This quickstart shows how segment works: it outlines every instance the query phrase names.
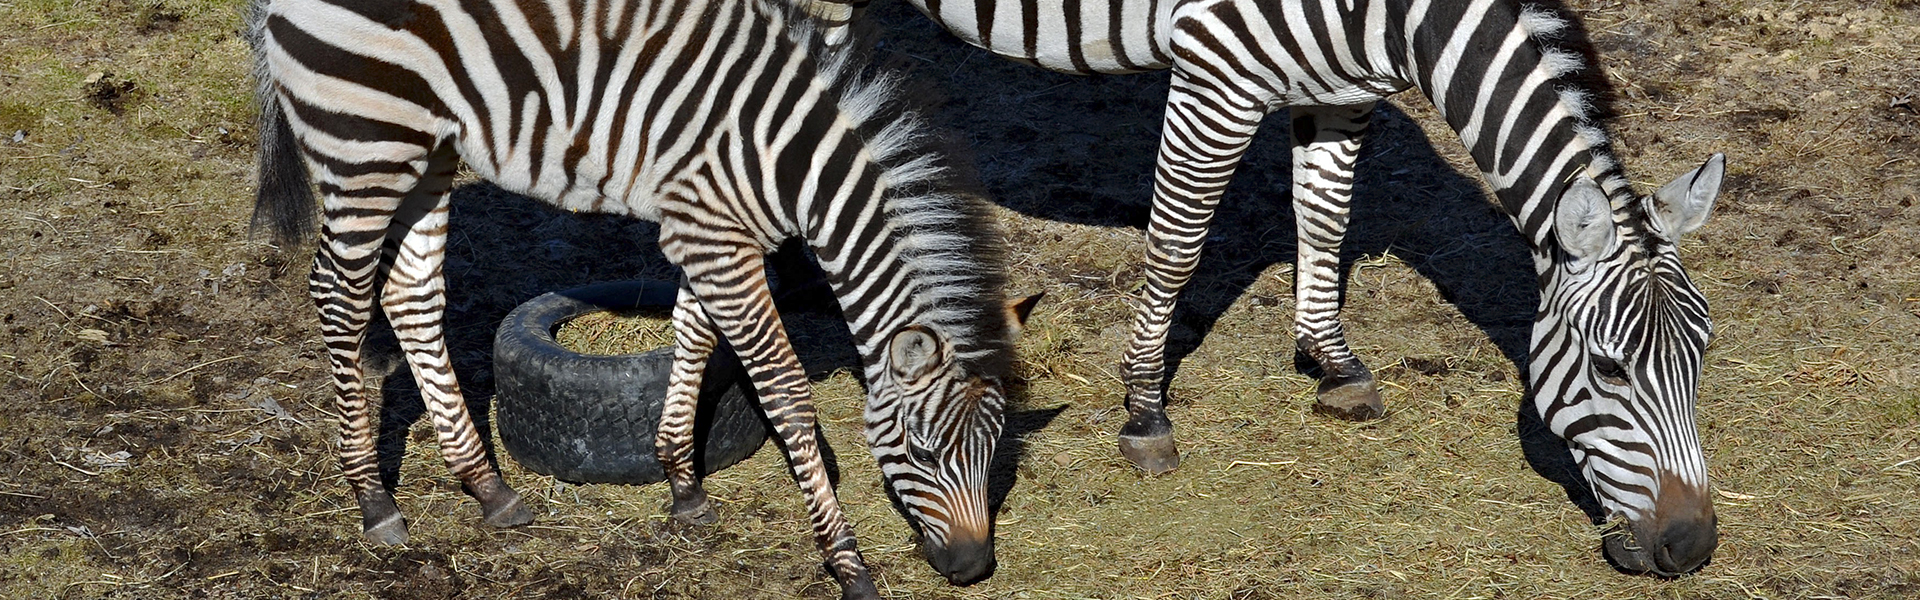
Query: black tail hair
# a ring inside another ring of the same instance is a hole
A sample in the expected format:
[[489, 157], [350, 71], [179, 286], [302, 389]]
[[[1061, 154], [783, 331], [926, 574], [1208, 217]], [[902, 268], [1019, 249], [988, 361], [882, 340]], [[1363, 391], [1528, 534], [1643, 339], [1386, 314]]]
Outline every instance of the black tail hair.
[[314, 200], [308, 174], [287, 119], [274, 98], [261, 98], [261, 109], [258, 158], [258, 185], [254, 211], [251, 219], [250, 234], [267, 229], [274, 241], [284, 247], [298, 244], [311, 237], [314, 226]]
[[245, 28], [242, 33], [252, 49], [256, 104], [261, 108], [258, 124], [258, 185], [254, 210], [250, 223], [250, 237], [265, 228], [277, 243], [283, 247], [296, 245], [311, 237], [314, 226], [315, 203], [307, 171], [289, 122], [276, 97], [271, 76], [266, 67], [262, 45], [268, 0], [251, 0], [244, 9]]

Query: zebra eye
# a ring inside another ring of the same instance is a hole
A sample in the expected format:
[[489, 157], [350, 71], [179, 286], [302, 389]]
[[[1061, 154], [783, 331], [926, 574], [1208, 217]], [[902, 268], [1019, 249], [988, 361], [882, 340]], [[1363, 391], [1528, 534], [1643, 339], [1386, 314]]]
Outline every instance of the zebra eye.
[[932, 464], [935, 459], [933, 451], [919, 444], [909, 440], [907, 444], [909, 454], [912, 459], [923, 464]]
[[1609, 384], [1620, 386], [1625, 386], [1629, 384], [1627, 372], [1623, 365], [1613, 359], [1595, 354], [1591, 359], [1592, 366], [1596, 373]]

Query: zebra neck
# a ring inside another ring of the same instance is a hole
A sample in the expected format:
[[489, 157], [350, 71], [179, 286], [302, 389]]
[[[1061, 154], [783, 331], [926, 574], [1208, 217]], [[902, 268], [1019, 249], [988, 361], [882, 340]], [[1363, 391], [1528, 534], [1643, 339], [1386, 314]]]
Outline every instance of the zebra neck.
[[1549, 245], [1551, 215], [1560, 193], [1575, 176], [1593, 177], [1619, 206], [1631, 198], [1631, 190], [1611, 152], [1603, 124], [1594, 117], [1593, 101], [1603, 92], [1567, 76], [1596, 67], [1570, 48], [1587, 44], [1566, 17], [1532, 5], [1523, 9], [1511, 0], [1471, 0], [1467, 2], [1410, 1], [1404, 30], [1418, 85], [1456, 131], [1497, 196], [1502, 207], [1533, 246], [1538, 258]]
[[[883, 364], [890, 337], [909, 326], [925, 327], [951, 346], [955, 357], [972, 372], [996, 375], [1005, 370], [1008, 331], [1001, 300], [1005, 283], [1002, 241], [983, 200], [943, 190], [920, 191], [940, 175], [919, 160], [887, 168], [872, 179], [881, 186], [858, 186], [869, 193], [830, 202], [809, 216], [804, 236], [826, 274], [858, 350], [869, 370]], [[901, 193], [901, 187], [912, 187], [915, 193]]]

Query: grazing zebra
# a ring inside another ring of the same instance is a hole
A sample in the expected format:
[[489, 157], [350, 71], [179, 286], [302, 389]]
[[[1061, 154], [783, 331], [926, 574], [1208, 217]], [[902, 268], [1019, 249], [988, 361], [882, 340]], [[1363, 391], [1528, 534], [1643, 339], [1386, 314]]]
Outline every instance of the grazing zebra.
[[[1694, 414], [1696, 388], [1711, 327], [1704, 298], [1688, 279], [1675, 253], [1678, 239], [1702, 226], [1717, 195], [1725, 164], [1720, 155], [1648, 196], [1636, 195], [1617, 160], [1593, 103], [1605, 91], [1582, 56], [1590, 47], [1567, 12], [1527, 0], [1136, 0], [1076, 1], [912, 0], [914, 5], [961, 39], [1002, 56], [1067, 73], [1122, 73], [1172, 68], [1148, 233], [1147, 284], [1124, 359], [1130, 419], [1120, 432], [1121, 452], [1142, 469], [1160, 473], [1177, 467], [1178, 454], [1163, 404], [1165, 343], [1176, 296], [1194, 271], [1217, 203], [1263, 117], [1279, 108], [1290, 108], [1294, 167], [1293, 194], [1298, 242], [1295, 327], [1297, 346], [1323, 368], [1315, 411], [1360, 421], [1385, 414], [1373, 375], [1349, 350], [1340, 321], [1339, 250], [1347, 227], [1355, 165], [1373, 106], [1388, 96], [1415, 87], [1423, 90], [1463, 140], [1509, 217], [1531, 243], [1541, 296], [1530, 348], [1530, 381], [1536, 407], [1553, 432], [1565, 438], [1610, 517], [1626, 519], [1628, 536], [1609, 536], [1607, 552], [1628, 569], [1666, 574], [1693, 571], [1710, 556], [1718, 541]], [[849, 21], [860, 6], [838, 0], [798, 0], [813, 14]]]
[[458, 160], [502, 187], [567, 209], [634, 216], [661, 223], [661, 249], [685, 274], [674, 314], [678, 349], [657, 444], [672, 481], [674, 516], [693, 523], [714, 517], [690, 460], [695, 397], [708, 355], [722, 339], [738, 350], [806, 498], [816, 542], [847, 598], [878, 595], [823, 467], [809, 385], [771, 301], [763, 256], [785, 239], [801, 237], [819, 258], [864, 360], [867, 436], [890, 489], [921, 536], [929, 563], [956, 584], [980, 580], [994, 568], [987, 471], [1002, 425], [1012, 340], [1033, 302], [1003, 303], [1004, 247], [984, 201], [962, 189], [924, 142], [926, 129], [894, 100], [896, 77], [862, 75], [853, 51], [825, 46], [789, 8], [756, 1], [660, 0], [560, 4], [530, 1], [256, 0], [251, 14], [263, 123], [256, 221], [295, 241], [311, 221], [310, 175], [319, 185], [324, 221], [310, 286], [319, 309], [342, 420], [342, 462], [361, 509], [365, 536], [380, 544], [406, 541], [406, 524], [378, 477], [359, 353], [380, 278], [380, 300], [430, 408], [446, 462], [496, 527], [525, 524], [531, 517], [486, 460], [457, 385], [443, 337], [444, 259], [451, 185]]

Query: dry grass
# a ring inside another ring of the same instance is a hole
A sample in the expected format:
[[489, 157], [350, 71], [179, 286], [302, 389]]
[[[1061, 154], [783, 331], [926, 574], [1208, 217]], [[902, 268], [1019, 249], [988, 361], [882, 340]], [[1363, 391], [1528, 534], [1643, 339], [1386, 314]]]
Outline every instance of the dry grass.
[[604, 355], [634, 354], [675, 343], [670, 311], [658, 310], [628, 310], [589, 313], [563, 323], [555, 332], [555, 339], [561, 346], [583, 354]]
[[[1292, 232], [1282, 128], [1268, 126], [1230, 191], [1205, 263], [1174, 329], [1182, 363], [1171, 393], [1186, 463], [1170, 476], [1142, 477], [1112, 451], [1121, 386], [1114, 374], [1143, 243], [1140, 230], [1165, 77], [1071, 78], [1006, 64], [961, 48], [895, 2], [881, 5], [890, 47], [951, 96], [936, 114], [968, 141], [1016, 246], [1016, 290], [1049, 292], [1022, 346], [1028, 384], [1012, 420], [1022, 432], [1014, 484], [999, 515], [1000, 571], [973, 588], [950, 588], [919, 559], [861, 447], [859, 387], [845, 369], [844, 340], [792, 322], [815, 367], [825, 432], [841, 456], [841, 496], [884, 590], [896, 598], [1912, 598], [1920, 587], [1920, 213], [1919, 10], [1910, 2], [1577, 0], [1618, 88], [1623, 157], [1645, 187], [1666, 181], [1716, 150], [1729, 153], [1730, 182], [1713, 219], [1682, 251], [1717, 320], [1699, 407], [1723, 534], [1720, 552], [1701, 574], [1670, 581], [1618, 575], [1599, 558], [1597, 533], [1559, 486], [1528, 467], [1514, 347], [1524, 346], [1533, 286], [1517, 236], [1489, 210], [1456, 142], [1423, 101], [1407, 96], [1383, 113], [1362, 167], [1346, 313], [1356, 352], [1380, 373], [1391, 414], [1358, 426], [1310, 415], [1312, 380], [1296, 371], [1290, 351]], [[403, 455], [396, 493], [414, 528], [407, 548], [366, 547], [330, 451], [324, 357], [303, 290], [303, 260], [245, 240], [252, 128], [234, 0], [140, 2], [15, 0], [0, 7], [0, 138], [25, 129], [25, 143], [0, 143], [0, 368], [0, 597], [828, 598], [838, 591], [817, 566], [799, 496], [773, 450], [712, 477], [722, 523], [693, 529], [666, 518], [664, 488], [571, 486], [501, 465], [541, 514], [535, 527], [489, 531], [436, 459], [427, 423], [388, 429], [386, 447]], [[465, 186], [455, 198], [450, 338], [465, 388], [478, 401], [490, 395], [490, 330], [511, 306], [545, 291], [609, 279], [674, 277], [652, 246], [653, 226], [547, 211], [486, 186]], [[382, 382], [399, 423], [419, 416], [404, 375]], [[382, 374], [395, 368], [390, 348], [374, 361]]]

